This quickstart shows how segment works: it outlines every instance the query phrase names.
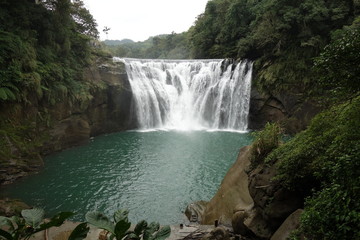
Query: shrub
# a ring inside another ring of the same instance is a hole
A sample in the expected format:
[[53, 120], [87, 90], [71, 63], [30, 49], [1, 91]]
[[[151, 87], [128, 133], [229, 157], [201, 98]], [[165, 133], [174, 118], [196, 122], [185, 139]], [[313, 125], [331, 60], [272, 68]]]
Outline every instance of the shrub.
[[[52, 227], [58, 227], [62, 225], [67, 218], [71, 217], [74, 214], [70, 212], [62, 212], [52, 217], [49, 221], [45, 221], [44, 216], [44, 210], [39, 208], [30, 209], [22, 210], [21, 217], [14, 216], [10, 218], [0, 216], [0, 227], [6, 227], [7, 231], [0, 229], [0, 238], [10, 240], [29, 239], [33, 235], [38, 232], [48, 229]], [[90, 229], [85, 226], [81, 224], [75, 228], [71, 235], [70, 234], [69, 240], [80, 239], [85, 234], [81, 234], [85, 231], [87, 235], [88, 230]]]
[[310, 239], [359, 239], [360, 233], [360, 206], [359, 202], [360, 196], [360, 163], [359, 159], [360, 151], [360, 131], [359, 127], [360, 119], [360, 96], [350, 102], [336, 106], [316, 116], [311, 123], [308, 129], [299, 134], [291, 140], [274, 151], [268, 156], [267, 160], [276, 161], [279, 174], [275, 177], [284, 186], [293, 190], [299, 191], [308, 196], [305, 202], [305, 210], [302, 216], [300, 232]]
[[250, 150], [251, 151], [251, 155], [250, 159], [251, 163], [251, 168], [253, 169], [254, 168], [262, 162], [263, 162], [267, 155], [272, 151], [279, 146], [282, 130], [279, 124], [277, 123], [267, 123], [265, 127], [262, 131], [254, 132], [253, 134], [255, 138]]

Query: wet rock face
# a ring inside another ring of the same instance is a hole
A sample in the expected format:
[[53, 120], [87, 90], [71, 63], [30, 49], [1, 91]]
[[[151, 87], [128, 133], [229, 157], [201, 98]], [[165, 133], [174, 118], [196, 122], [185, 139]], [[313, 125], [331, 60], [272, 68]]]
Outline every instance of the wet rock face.
[[301, 131], [308, 125], [312, 117], [316, 115], [321, 110], [310, 102], [306, 102], [296, 95], [284, 93], [274, 95], [261, 93], [255, 88], [253, 88], [251, 94], [249, 118], [249, 129], [260, 129], [264, 127], [267, 122], [279, 122], [283, 123], [288, 133], [295, 133]]
[[[13, 144], [14, 150], [10, 153], [14, 156], [14, 159], [5, 158], [0, 171], [0, 184], [8, 184], [22, 177], [30, 174], [39, 170], [43, 164], [41, 156], [85, 143], [93, 136], [101, 134], [131, 129], [136, 127], [136, 122], [132, 118], [132, 92], [123, 63], [114, 63], [110, 60], [108, 63], [100, 65], [94, 65], [85, 70], [84, 75], [84, 81], [93, 86], [87, 96], [78, 101], [61, 101], [52, 106], [47, 102], [41, 102], [36, 98], [33, 99], [30, 106], [18, 104], [15, 116], [11, 111], [2, 111], [2, 117], [7, 118], [21, 119], [32, 123], [34, 132], [38, 135], [44, 135], [42, 142], [39, 143], [40, 147], [35, 147], [28, 150], [33, 154], [29, 155], [24, 154]], [[40, 115], [48, 117], [48, 121], [46, 124], [41, 120]], [[5, 110], [7, 106], [3, 106]]]
[[249, 147], [245, 147], [240, 150], [237, 160], [234, 164], [229, 170], [222, 182], [216, 194], [210, 201], [206, 206], [202, 219], [201, 223], [207, 225], [213, 225], [216, 219], [221, 224], [231, 226], [233, 214], [235, 207], [243, 209], [251, 209], [253, 202], [249, 193], [248, 188], [248, 178], [245, 169], [250, 165], [249, 158]]
[[104, 87], [93, 89], [90, 99], [70, 105], [63, 103], [59, 103], [52, 109], [52, 114], [55, 119], [55, 123], [50, 131], [50, 139], [45, 145], [43, 151], [45, 154], [64, 149], [70, 147], [80, 145], [88, 141], [91, 136], [129, 129], [135, 126], [131, 121], [131, 115], [132, 93], [125, 69], [122, 63], [106, 64], [98, 66], [93, 66], [86, 70], [84, 77], [91, 82], [103, 84]]

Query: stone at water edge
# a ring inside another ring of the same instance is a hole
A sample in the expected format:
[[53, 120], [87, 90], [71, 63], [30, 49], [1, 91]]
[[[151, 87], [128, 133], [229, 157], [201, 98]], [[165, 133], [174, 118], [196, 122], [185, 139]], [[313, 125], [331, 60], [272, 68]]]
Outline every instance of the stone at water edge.
[[225, 228], [221, 227], [217, 227], [209, 233], [205, 235], [205, 236], [200, 239], [202, 240], [230, 240], [230, 235], [228, 231]]
[[17, 199], [11, 199], [7, 198], [5, 199], [0, 199], [0, 216], [4, 216], [9, 217], [16, 215], [20, 215], [22, 210], [26, 209], [30, 209], [30, 206], [29, 206], [25, 203]]
[[202, 220], [202, 216], [205, 210], [206, 206], [208, 202], [206, 201], [198, 201], [193, 203], [192, 203], [187, 206], [185, 211], [185, 215], [186, 215], [190, 222], [199, 222], [199, 224]]
[[219, 224], [227, 225], [231, 226], [234, 209], [239, 206], [243, 209], [251, 209], [253, 205], [253, 201], [249, 193], [248, 186], [248, 177], [245, 170], [250, 164], [249, 158], [250, 150], [249, 145], [240, 149], [237, 160], [229, 170], [226, 175], [221, 184], [217, 192], [207, 205], [202, 219], [201, 224], [214, 224], [214, 220], [219, 220]]
[[283, 223], [279, 228], [273, 235], [270, 240], [285, 240], [289, 237], [291, 232], [299, 228], [300, 224], [300, 217], [303, 211], [302, 209], [298, 209], [289, 216]]

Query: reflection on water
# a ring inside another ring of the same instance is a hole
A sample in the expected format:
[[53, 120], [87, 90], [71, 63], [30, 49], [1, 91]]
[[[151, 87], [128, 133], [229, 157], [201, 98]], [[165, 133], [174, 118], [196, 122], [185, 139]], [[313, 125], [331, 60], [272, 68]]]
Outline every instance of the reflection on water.
[[109, 215], [119, 208], [126, 208], [130, 210], [129, 219], [134, 222], [144, 219], [148, 221], [157, 221], [163, 224], [175, 224], [181, 222], [183, 218], [182, 212], [189, 203], [200, 200], [209, 200], [213, 196], [227, 171], [235, 160], [239, 149], [243, 146], [250, 143], [251, 137], [247, 133], [197, 131], [189, 132], [163, 131], [139, 132], [132, 131], [106, 135], [98, 137], [88, 144], [80, 147], [67, 150], [45, 158], [45, 169], [38, 174], [29, 177], [1, 189], [2, 195], [21, 199], [31, 205], [45, 208], [47, 214], [54, 214], [60, 211], [73, 211], [77, 213], [75, 220], [82, 220], [86, 212], [92, 210], [99, 210]]

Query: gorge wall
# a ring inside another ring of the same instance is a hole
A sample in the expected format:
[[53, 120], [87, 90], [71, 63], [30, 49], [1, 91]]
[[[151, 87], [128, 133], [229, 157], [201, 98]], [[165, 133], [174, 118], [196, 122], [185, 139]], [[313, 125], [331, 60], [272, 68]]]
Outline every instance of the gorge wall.
[[[290, 192], [271, 180], [276, 174], [276, 165], [268, 166], [261, 164], [254, 169], [250, 168], [250, 155], [251, 145], [241, 148], [237, 159], [224, 178], [217, 192], [209, 202], [203, 201], [197, 202], [189, 205], [186, 211], [187, 216], [195, 215], [201, 224], [212, 225], [217, 220], [219, 224], [232, 227], [235, 233], [250, 237], [253, 239], [270, 239], [275, 240], [286, 239], [291, 231], [296, 229], [299, 218], [298, 213], [303, 206], [302, 198], [295, 192]], [[291, 215], [295, 213], [296, 217]]]
[[[9, 183], [31, 172], [37, 171], [43, 164], [41, 156], [85, 143], [91, 137], [101, 134], [137, 128], [138, 120], [133, 112], [134, 106], [132, 89], [124, 62], [114, 62], [110, 58], [105, 61], [97, 62], [85, 69], [83, 78], [90, 86], [88, 96], [77, 101], [58, 101], [53, 105], [30, 96], [30, 103], [17, 103], [1, 104], [1, 118], [8, 122], [7, 126], [1, 126], [3, 130], [0, 139], [6, 145], [10, 146], [9, 154], [1, 156], [0, 160], [2, 167], [0, 171], [0, 184]], [[312, 116], [316, 114], [317, 110], [314, 106], [301, 100], [297, 95], [284, 93], [280, 94], [268, 94], [260, 93], [252, 83], [248, 127], [250, 129], [261, 129], [269, 121], [281, 121], [289, 134], [303, 129], [309, 122]]]
[[255, 130], [263, 128], [267, 122], [280, 122], [287, 133], [293, 134], [305, 129], [310, 122], [310, 120], [321, 110], [316, 105], [308, 101], [306, 101], [299, 95], [284, 92], [278, 93], [262, 93], [258, 91], [256, 86], [253, 85], [251, 95], [249, 117], [249, 129]]
[[10, 146], [10, 154], [1, 156], [0, 184], [5, 184], [13, 182], [17, 179], [39, 170], [43, 164], [42, 156], [87, 142], [89, 138], [101, 134], [108, 133], [130, 129], [135, 127], [131, 117], [131, 110], [132, 94], [125, 68], [124, 63], [113, 63], [111, 59], [97, 63], [84, 70], [84, 81], [87, 81], [90, 86], [90, 94], [84, 99], [70, 103], [70, 101], [58, 101], [54, 106], [46, 102], [41, 102], [33, 96], [30, 103], [18, 103], [4, 104], [0, 105], [1, 111], [1, 117], [6, 120], [6, 126], [1, 126], [4, 131], [1, 134], [0, 138], [6, 145]]

